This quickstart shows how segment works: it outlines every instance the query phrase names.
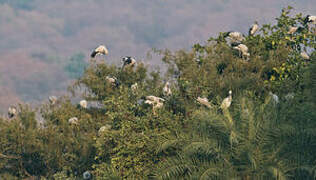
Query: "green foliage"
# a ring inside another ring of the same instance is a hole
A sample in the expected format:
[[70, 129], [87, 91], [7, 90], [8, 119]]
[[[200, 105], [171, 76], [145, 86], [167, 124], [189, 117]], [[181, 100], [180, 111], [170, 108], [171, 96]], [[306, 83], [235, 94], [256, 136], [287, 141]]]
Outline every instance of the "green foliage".
[[[315, 179], [316, 146], [315, 79], [315, 39], [312, 27], [303, 24], [303, 17], [300, 13], [294, 17], [289, 16], [291, 7], [283, 10], [275, 25], [263, 25], [257, 35], [245, 37], [244, 43], [249, 47], [250, 61], [242, 60], [230, 45], [224, 33], [209, 39], [205, 45], [195, 44], [191, 51], [159, 51], [163, 56], [162, 61], [168, 65], [168, 72], [162, 77], [159, 71], [151, 72], [139, 61], [135, 67], [122, 68], [101, 63], [97, 64], [93, 62], [87, 66], [81, 53], [72, 56], [65, 68], [70, 77], [79, 79], [69, 88], [75, 98], [60, 97], [55, 105], [45, 104], [35, 109], [25, 105], [20, 105], [16, 116], [11, 119], [0, 117], [0, 178], [9, 179], [37, 178], [58, 179], [81, 179], [84, 172], [90, 171], [93, 179], [235, 179]], [[153, 108], [143, 102], [144, 97], [151, 95], [165, 99], [163, 106], [154, 113]], [[231, 106], [227, 109], [220, 109], [221, 102], [228, 94], [229, 89], [233, 92]], [[172, 96], [164, 96], [162, 92], [166, 80], [171, 82]], [[79, 96], [88, 101], [88, 108], [82, 108], [75, 101]], [[205, 107], [196, 101], [197, 97], [206, 97], [210, 103], [210, 107]], [[295, 34], [287, 34], [288, 28], [293, 25], [302, 27]], [[300, 57], [301, 51], [309, 51], [310, 60], [305, 60]], [[269, 94], [269, 90], [278, 95], [280, 102], [276, 102]], [[74, 124], [69, 123], [69, 118], [78, 117], [78, 122]], [[115, 77], [116, 83], [109, 82], [106, 77]], [[135, 91], [130, 88], [135, 83], [139, 84]]]

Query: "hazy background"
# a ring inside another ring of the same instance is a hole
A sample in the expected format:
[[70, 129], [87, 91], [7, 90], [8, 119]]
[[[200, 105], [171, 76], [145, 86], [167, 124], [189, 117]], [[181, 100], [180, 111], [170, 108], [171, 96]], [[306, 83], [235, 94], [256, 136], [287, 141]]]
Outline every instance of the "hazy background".
[[[104, 0], [0, 0], [0, 111], [4, 112], [10, 104], [21, 102], [38, 103], [44, 100], [50, 95], [61, 95], [65, 93], [70, 82], [82, 74], [84, 66], [88, 63], [91, 50], [100, 44], [105, 44], [109, 50], [109, 55], [105, 58], [108, 62], [120, 64], [120, 57], [129, 55], [145, 61], [147, 52], [153, 48], [163, 49], [168, 48], [173, 50], [186, 48], [190, 48], [192, 44], [205, 41], [210, 37], [222, 31], [236, 30], [246, 33], [254, 20], [258, 20], [260, 24], [272, 22], [274, 18], [280, 14], [281, 8], [291, 5], [297, 11], [306, 14], [316, 14], [315, 0], [134, 0], [130, 1]], [[157, 66], [155, 58], [146, 62]]]

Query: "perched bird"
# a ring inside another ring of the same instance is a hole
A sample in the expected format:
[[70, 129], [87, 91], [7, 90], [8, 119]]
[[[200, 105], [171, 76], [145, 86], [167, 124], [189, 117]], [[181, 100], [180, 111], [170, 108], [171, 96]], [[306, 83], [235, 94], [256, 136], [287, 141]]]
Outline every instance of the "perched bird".
[[143, 103], [151, 105], [152, 107], [153, 114], [156, 115], [156, 109], [158, 109], [162, 107], [163, 107], [163, 103], [165, 100], [161, 98], [154, 96], [146, 96], [146, 101]]
[[69, 119], [68, 122], [69, 124], [78, 125], [78, 118], [77, 117], [73, 117]]
[[152, 96], [146, 96], [146, 100], [149, 100], [155, 102], [162, 102], [166, 101], [162, 98], [154, 96], [150, 95]]
[[287, 33], [290, 34], [294, 34], [298, 29], [298, 27], [290, 27]]
[[17, 114], [17, 110], [15, 106], [10, 106], [8, 109], [8, 117], [11, 118], [15, 117]]
[[107, 49], [104, 45], [101, 45], [96, 48], [94, 50], [91, 54], [91, 58], [93, 58], [97, 55], [100, 54], [107, 55], [108, 54], [108, 50]]
[[83, 178], [84, 180], [88, 180], [92, 178], [92, 176], [90, 172], [89, 171], [85, 171], [83, 174]]
[[106, 81], [111, 84], [112, 84], [112, 86], [118, 87], [119, 85], [119, 83], [116, 77], [114, 77], [106, 76]]
[[197, 100], [199, 103], [204, 105], [209, 108], [211, 108], [211, 104], [209, 102], [207, 98], [204, 98], [198, 97]]
[[306, 24], [309, 23], [316, 24], [316, 16], [307, 15], [305, 19], [304, 20], [305, 25]]
[[135, 84], [131, 85], [131, 89], [133, 93], [137, 93], [136, 92], [138, 88], [138, 83], [133, 83]]
[[227, 32], [224, 36], [224, 37], [228, 37], [230, 38], [232, 42], [239, 42], [239, 43], [243, 41], [244, 39], [245, 41], [245, 39], [242, 33], [238, 32]]
[[308, 60], [310, 59], [310, 56], [305, 52], [301, 52], [300, 54], [303, 59]]
[[51, 105], [55, 105], [57, 101], [57, 97], [55, 96], [49, 96], [49, 98], [48, 98]]
[[79, 103], [80, 107], [86, 109], [88, 104], [86, 100], [81, 100]]
[[230, 89], [229, 94], [229, 96], [225, 98], [222, 102], [220, 107], [222, 108], [220, 109], [228, 109], [230, 107], [232, 100], [232, 92]]
[[164, 96], [168, 96], [172, 95], [172, 93], [169, 82], [166, 82], [165, 86], [163, 88], [163, 92]]
[[136, 64], [136, 60], [133, 58], [129, 56], [125, 56], [127, 57], [122, 58], [123, 64], [122, 69], [124, 69], [126, 67], [132, 67]]
[[269, 94], [272, 98], [274, 102], [274, 104], [278, 104], [279, 102], [279, 97], [275, 94], [270, 91]]
[[257, 31], [259, 28], [258, 22], [256, 21], [255, 21], [251, 28], [249, 30], [249, 35], [253, 36]]
[[110, 130], [112, 127], [112, 126], [107, 124], [107, 125], [101, 127], [98, 132], [99, 135], [106, 131]]
[[239, 51], [239, 55], [244, 58], [246, 58], [246, 60], [249, 60], [250, 54], [249, 52], [248, 54], [248, 47], [246, 45], [242, 44], [239, 44], [236, 46], [232, 48], [235, 49]]

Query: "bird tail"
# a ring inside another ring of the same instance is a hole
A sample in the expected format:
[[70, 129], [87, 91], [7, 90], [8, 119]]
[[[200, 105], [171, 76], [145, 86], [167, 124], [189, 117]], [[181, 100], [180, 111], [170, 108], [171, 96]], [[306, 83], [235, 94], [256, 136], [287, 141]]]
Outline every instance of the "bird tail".
[[97, 52], [95, 51], [93, 51], [91, 55], [91, 58], [94, 58], [96, 56]]

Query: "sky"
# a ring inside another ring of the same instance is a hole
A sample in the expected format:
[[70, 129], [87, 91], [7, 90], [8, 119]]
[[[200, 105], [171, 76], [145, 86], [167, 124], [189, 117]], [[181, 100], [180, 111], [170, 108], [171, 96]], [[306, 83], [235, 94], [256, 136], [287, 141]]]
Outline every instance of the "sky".
[[275, 18], [280, 15], [281, 9], [290, 5], [294, 7], [296, 12], [300, 12], [304, 14], [316, 14], [315, 0], [193, 0], [137, 0], [129, 1], [107, 0], [57, 0], [53, 1], [45, 0], [0, 0], [0, 112], [4, 112], [12, 104], [23, 102], [37, 104], [47, 100], [49, 95], [61, 96], [67, 92], [67, 88], [74, 79], [65, 72], [65, 67], [71, 65], [71, 57], [79, 53], [85, 56], [84, 60], [88, 62], [91, 51], [100, 44], [106, 45], [109, 50], [109, 54], [104, 60], [109, 63], [120, 64], [123, 56], [132, 56], [155, 67], [161, 63], [158, 58], [148, 58], [147, 54], [152, 48], [176, 50], [191, 48], [193, 44], [205, 42], [208, 38], [224, 31], [238, 31], [247, 33], [250, 26], [256, 19], [260, 24], [273, 23]]

